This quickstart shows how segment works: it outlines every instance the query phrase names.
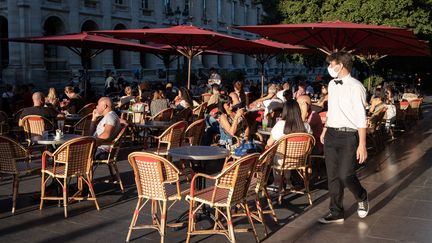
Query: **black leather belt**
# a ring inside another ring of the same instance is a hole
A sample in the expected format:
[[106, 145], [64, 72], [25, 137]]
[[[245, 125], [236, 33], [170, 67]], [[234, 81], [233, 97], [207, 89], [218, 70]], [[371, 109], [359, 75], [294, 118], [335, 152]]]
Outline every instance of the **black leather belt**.
[[347, 127], [343, 127], [337, 128], [330, 127], [327, 129], [330, 129], [341, 132], [357, 132], [357, 129], [355, 129]]

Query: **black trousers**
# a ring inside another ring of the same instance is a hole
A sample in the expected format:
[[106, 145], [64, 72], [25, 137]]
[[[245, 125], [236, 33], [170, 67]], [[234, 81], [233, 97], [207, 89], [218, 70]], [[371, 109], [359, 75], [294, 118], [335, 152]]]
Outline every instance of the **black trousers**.
[[335, 130], [331, 128], [328, 128], [324, 139], [324, 146], [325, 160], [327, 169], [328, 183], [330, 199], [330, 212], [335, 215], [343, 216], [344, 212], [343, 205], [344, 187], [347, 187], [354, 195], [357, 201], [361, 201], [366, 200], [367, 196], [366, 190], [361, 185], [356, 175], [355, 170], [358, 165], [358, 162], [356, 158], [356, 153], [359, 141], [358, 140], [358, 132], [344, 132]]

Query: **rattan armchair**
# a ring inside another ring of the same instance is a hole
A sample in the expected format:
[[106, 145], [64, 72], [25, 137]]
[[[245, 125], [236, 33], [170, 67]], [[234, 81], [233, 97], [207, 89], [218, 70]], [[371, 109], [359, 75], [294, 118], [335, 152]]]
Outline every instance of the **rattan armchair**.
[[90, 136], [90, 129], [92, 117], [92, 114], [90, 113], [81, 118], [80, 120], [73, 125], [72, 126], [68, 125], [66, 125], [64, 126], [70, 129], [70, 133], [72, 129], [73, 133], [84, 136]]
[[155, 140], [157, 140], [157, 147], [148, 149], [145, 151], [150, 152], [151, 152], [155, 154], [163, 156], [167, 156], [168, 155], [168, 151], [170, 148], [179, 147], [182, 145], [182, 142], [184, 134], [187, 124], [188, 123], [184, 121], [180, 121], [175, 123], [165, 130], [160, 136], [154, 137]]
[[204, 119], [200, 119], [198, 120], [197, 120], [188, 126], [185, 132], [184, 138], [187, 143], [192, 146], [197, 146], [201, 144], [201, 140], [203, 135], [206, 124]]
[[[117, 181], [119, 184], [121, 191], [124, 192], [124, 188], [120, 175], [117, 164], [117, 158], [120, 150], [120, 146], [123, 140], [128, 126], [124, 124], [123, 123], [120, 131], [116, 137], [109, 145], [109, 153], [107, 158], [105, 159], [97, 159], [93, 160], [93, 172], [95, 171], [98, 165], [104, 164], [108, 166], [110, 174], [113, 180], [113, 182]], [[115, 177], [117, 178], [114, 178], [114, 171], [115, 173]]]
[[160, 111], [160, 112], [153, 116], [149, 118], [149, 120], [156, 121], [170, 121], [173, 115], [174, 110], [172, 109], [174, 108], [169, 108], [165, 109]]
[[0, 112], [0, 135], [4, 135], [8, 133], [9, 131], [9, 120], [8, 116], [5, 112], [1, 111]]
[[[44, 201], [47, 200], [63, 200], [64, 212], [65, 219], [67, 217], [67, 207], [69, 202], [77, 200], [80, 201], [85, 199], [94, 201], [97, 210], [99, 210], [99, 206], [97, 202], [92, 183], [92, 158], [96, 139], [92, 137], [80, 137], [69, 141], [60, 146], [57, 150], [52, 153], [47, 151], [44, 152], [42, 156], [42, 170], [41, 193], [40, 210], [42, 210]], [[57, 181], [62, 188], [63, 196], [46, 196], [45, 187], [50, 178]], [[70, 181], [73, 177], [77, 178], [78, 190], [74, 195], [70, 196], [68, 194], [68, 188]], [[91, 195], [92, 196], [85, 198], [81, 195], [83, 192], [83, 180], [88, 187]], [[48, 167], [48, 157], [51, 157], [53, 161], [53, 166]]]
[[275, 159], [280, 160], [272, 166], [279, 180], [278, 181], [278, 201], [280, 205], [282, 202], [282, 197], [287, 193], [283, 187], [283, 181], [287, 172], [293, 170], [297, 171], [304, 181], [305, 192], [294, 190], [289, 190], [288, 192], [307, 194], [309, 204], [312, 205], [312, 200], [309, 188], [309, 179], [312, 171], [310, 156], [312, 150], [315, 144], [315, 138], [311, 134], [305, 133], [294, 133], [283, 136], [278, 142], [278, 147]]
[[85, 116], [89, 114], [92, 114], [93, 110], [96, 108], [97, 104], [95, 103], [91, 103], [87, 104], [78, 111], [77, 114], [79, 114], [79, 115], [84, 117]]
[[26, 175], [41, 169], [41, 164], [37, 163], [31, 162], [31, 157], [30, 152], [17, 142], [9, 138], [4, 136], [0, 136], [0, 174], [5, 174], [13, 176], [13, 196], [12, 213], [15, 213], [16, 203], [16, 199], [18, 194], [19, 184], [19, 176]]
[[32, 143], [32, 140], [34, 136], [40, 136], [42, 135], [44, 131], [53, 131], [54, 127], [53, 123], [49, 120], [41, 116], [35, 115], [29, 115], [22, 118], [21, 123], [25, 133], [27, 142], [28, 142], [29, 147]]
[[[221, 234], [226, 236], [230, 242], [236, 242], [235, 236], [235, 232], [232, 220], [232, 208], [236, 206], [242, 207], [245, 211], [250, 224], [251, 224], [254, 237], [257, 242], [258, 240], [254, 224], [252, 220], [248, 205], [246, 200], [247, 194], [251, 179], [254, 173], [259, 154], [255, 153], [243, 157], [235, 161], [224, 168], [222, 172], [215, 176], [208, 175], [199, 173], [195, 174], [191, 182], [190, 193], [186, 198], [190, 202], [189, 214], [188, 233], [186, 242], [190, 242], [191, 236], [195, 235], [210, 234]], [[215, 223], [213, 229], [207, 230], [197, 230], [195, 224], [195, 216], [198, 210], [204, 206], [204, 204], [215, 209]], [[215, 185], [195, 192], [195, 183], [199, 177], [216, 181]], [[221, 220], [221, 215], [225, 218], [227, 223], [227, 227], [224, 226]], [[226, 214], [223, 211], [225, 208]], [[242, 231], [240, 229], [236, 231]]]
[[[180, 226], [180, 224], [167, 224], [167, 210], [176, 202], [181, 199], [179, 176], [179, 171], [171, 162], [164, 158], [150, 153], [142, 152], [133, 152], [128, 157], [129, 162], [133, 168], [138, 195], [138, 200], [127, 235], [126, 242], [129, 242], [132, 230], [150, 228], [158, 230], [161, 237], [161, 242], [164, 242], [167, 226], [172, 227]], [[149, 201], [151, 201], [151, 212], [152, 224], [148, 225], [136, 225], [140, 212]], [[168, 200], [173, 202], [170, 207], [167, 207]], [[158, 206], [160, 211], [160, 217], [157, 216]]]
[[193, 109], [193, 118], [196, 119], [202, 119], [204, 118], [204, 114], [206, 110], [208, 103], [206, 102], [201, 103], [200, 105]]
[[409, 108], [407, 109], [407, 113], [406, 115], [407, 119], [415, 120], [415, 121], [419, 120], [420, 116], [420, 111], [421, 105], [423, 100], [421, 99], [414, 99], [409, 102]]
[[[267, 184], [270, 174], [272, 171], [273, 160], [277, 151], [278, 143], [273, 144], [273, 145], [260, 155], [257, 163], [256, 170], [252, 179], [248, 192], [248, 197], [254, 196], [255, 200], [256, 208], [257, 212], [252, 212], [252, 217], [264, 225], [265, 234], [268, 234], [267, 226], [264, 220], [264, 214], [270, 214], [275, 222], [278, 223], [277, 217], [273, 207], [271, 198], [267, 190]], [[260, 194], [266, 198], [270, 210], [263, 210], [260, 201]]]

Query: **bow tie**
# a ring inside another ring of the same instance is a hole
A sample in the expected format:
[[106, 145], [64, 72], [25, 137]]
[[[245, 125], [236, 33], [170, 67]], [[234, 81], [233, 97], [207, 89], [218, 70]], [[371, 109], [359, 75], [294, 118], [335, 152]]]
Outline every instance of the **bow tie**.
[[341, 80], [334, 80], [334, 81], [336, 85], [339, 84], [343, 85], [343, 81]]

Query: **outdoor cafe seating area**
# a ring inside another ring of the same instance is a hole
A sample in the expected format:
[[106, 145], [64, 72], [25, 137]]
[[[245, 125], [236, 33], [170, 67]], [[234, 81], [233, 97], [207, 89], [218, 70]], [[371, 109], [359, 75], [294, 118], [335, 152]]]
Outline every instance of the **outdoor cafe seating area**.
[[[170, 108], [160, 111], [157, 115], [149, 116], [146, 108], [135, 105], [129, 110], [118, 109], [117, 113], [126, 121], [115, 139], [110, 144], [110, 153], [106, 159], [94, 159], [95, 139], [90, 136], [89, 131], [92, 112], [96, 104], [90, 103], [74, 114], [53, 120], [49, 120], [39, 116], [26, 116], [18, 126], [19, 111], [10, 118], [2, 111], [1, 140], [1, 171], [6, 184], [13, 188], [12, 196], [7, 204], [13, 214], [27, 211], [28, 207], [21, 207], [20, 182], [29, 177], [36, 178], [41, 187], [30, 194], [34, 204], [39, 201], [39, 209], [43, 210], [53, 204], [63, 208], [64, 218], [74, 217], [73, 208], [80, 202], [89, 210], [111, 210], [109, 204], [101, 205], [100, 200], [104, 201], [106, 191], [100, 191], [98, 184], [115, 183], [104, 186], [110, 193], [125, 194], [138, 201], [135, 210], [130, 208], [131, 221], [127, 237], [127, 241], [143, 233], [136, 229], [152, 228], [158, 231], [162, 240], [172, 232], [166, 228], [187, 227], [187, 240], [192, 240], [196, 234], [222, 234], [232, 241], [241, 233], [246, 233], [248, 240], [264, 238], [270, 230], [268, 225], [278, 224], [280, 220], [275, 207], [284, 208], [287, 204], [286, 198], [294, 198], [305, 210], [323, 195], [316, 189], [322, 187], [325, 176], [323, 160], [324, 155], [311, 155], [316, 142], [314, 137], [305, 133], [299, 133], [287, 135], [265, 151], [239, 157], [234, 155], [234, 151], [218, 146], [217, 141], [211, 146], [202, 146], [201, 142], [205, 129], [206, 102], [202, 100], [193, 110], [189, 108], [175, 112]], [[402, 130], [408, 130], [421, 115], [421, 101], [399, 102], [396, 121], [386, 130], [385, 110], [370, 119], [368, 131], [368, 148], [373, 154], [381, 151], [391, 136], [398, 136]], [[295, 188], [286, 189], [283, 180], [274, 183], [276, 187], [268, 185], [274, 180], [272, 170], [282, 175], [288, 171], [296, 171], [297, 183]], [[179, 200], [189, 205], [183, 216], [176, 220], [169, 216]], [[264, 144], [271, 130], [271, 121], [267, 128], [257, 127], [257, 142]], [[205, 229], [197, 226], [206, 216], [213, 226]], [[275, 167], [273, 161], [276, 154], [284, 160], [282, 166]], [[149, 217], [152, 223], [144, 225], [137, 222], [140, 217]], [[242, 222], [242, 228], [231, 222], [238, 219]], [[273, 112], [267, 116], [275, 121], [277, 116]], [[122, 171], [127, 166], [134, 174]], [[320, 112], [321, 117], [325, 123], [325, 112]], [[296, 197], [294, 192], [299, 192], [305, 196]], [[62, 216], [56, 214], [57, 220], [62, 220]], [[258, 112], [255, 108], [249, 112]]]

